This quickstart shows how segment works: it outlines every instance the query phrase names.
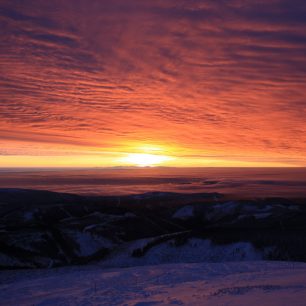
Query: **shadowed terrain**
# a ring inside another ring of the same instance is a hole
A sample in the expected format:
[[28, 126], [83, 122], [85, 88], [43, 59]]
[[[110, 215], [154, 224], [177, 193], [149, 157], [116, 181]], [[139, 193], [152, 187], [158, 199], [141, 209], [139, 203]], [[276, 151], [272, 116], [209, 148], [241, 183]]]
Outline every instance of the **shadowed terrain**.
[[306, 261], [306, 201], [302, 199], [297, 200], [281, 198], [271, 198], [252, 200], [232, 200], [217, 193], [205, 193], [187, 194], [163, 192], [154, 192], [136, 195], [120, 196], [84, 196], [44, 191], [17, 189], [0, 189], [0, 239], [1, 245], [0, 262], [1, 268], [22, 268], [51, 267], [75, 264], [81, 264], [99, 260], [106, 266], [116, 266], [143, 265], [153, 263], [180, 261], [194, 262], [201, 261], [225, 261], [259, 259]]

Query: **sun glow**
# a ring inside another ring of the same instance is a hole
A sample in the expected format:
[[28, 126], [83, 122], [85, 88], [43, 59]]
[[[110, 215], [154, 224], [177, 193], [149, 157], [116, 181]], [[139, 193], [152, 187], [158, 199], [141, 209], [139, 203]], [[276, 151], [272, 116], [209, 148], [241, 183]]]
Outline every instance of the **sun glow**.
[[155, 166], [159, 165], [171, 159], [169, 156], [152, 154], [144, 153], [129, 153], [123, 160], [125, 163], [138, 166], [140, 167]]

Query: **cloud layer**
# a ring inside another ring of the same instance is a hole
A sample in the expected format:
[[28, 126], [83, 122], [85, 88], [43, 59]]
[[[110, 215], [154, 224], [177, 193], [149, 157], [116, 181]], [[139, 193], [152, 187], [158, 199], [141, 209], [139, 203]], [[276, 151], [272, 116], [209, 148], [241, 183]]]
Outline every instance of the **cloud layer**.
[[190, 154], [200, 156], [224, 156], [229, 159], [254, 160], [254, 156], [264, 160], [286, 161], [290, 164], [305, 165], [306, 136], [306, 2], [301, 0], [276, 0], [268, 1], [233, 0], [225, 1], [141, 0], [130, 1], [120, 0], [62, 1], [2, 1], [0, 6], [1, 50], [1, 68], [0, 139], [2, 150], [0, 154], [36, 155], [65, 151], [122, 151], [131, 143], [161, 144], [181, 148], [174, 153], [181, 157]]

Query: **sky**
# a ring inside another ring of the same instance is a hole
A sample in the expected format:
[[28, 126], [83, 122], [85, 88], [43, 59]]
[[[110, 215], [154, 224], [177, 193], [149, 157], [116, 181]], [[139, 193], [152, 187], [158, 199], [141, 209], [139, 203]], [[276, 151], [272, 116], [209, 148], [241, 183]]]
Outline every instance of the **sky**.
[[0, 167], [50, 167], [54, 166], [81, 167], [98, 167], [131, 165], [202, 166], [306, 166], [306, 0], [200, 0], [73, 0], [33, 1], [0, 0], [0, 32], [1, 36], [0, 61]]

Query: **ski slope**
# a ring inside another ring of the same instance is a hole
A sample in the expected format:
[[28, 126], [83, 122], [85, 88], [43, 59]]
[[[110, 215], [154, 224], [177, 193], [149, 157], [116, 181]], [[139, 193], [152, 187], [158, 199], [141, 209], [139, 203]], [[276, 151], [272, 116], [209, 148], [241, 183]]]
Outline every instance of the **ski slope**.
[[268, 306], [283, 305], [306, 306], [306, 263], [256, 261], [248, 262], [169, 264], [124, 268], [105, 269], [98, 265], [40, 270], [8, 271], [0, 273], [0, 305], [26, 305], [45, 306], [54, 305], [58, 306], [77, 305], [87, 306], [94, 305], [124, 305], [128, 306], [171, 305], [252, 306]]

